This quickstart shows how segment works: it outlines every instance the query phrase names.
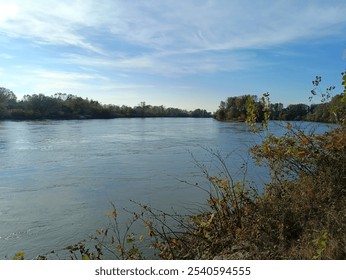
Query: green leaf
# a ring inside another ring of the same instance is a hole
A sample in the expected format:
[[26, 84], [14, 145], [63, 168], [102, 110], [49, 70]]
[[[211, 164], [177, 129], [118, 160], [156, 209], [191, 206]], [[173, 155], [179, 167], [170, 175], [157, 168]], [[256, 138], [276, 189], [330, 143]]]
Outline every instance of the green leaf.
[[24, 260], [25, 254], [25, 252], [20, 251], [19, 253], [18, 251], [12, 259], [13, 260]]
[[82, 258], [82, 260], [90, 260], [90, 259], [87, 255], [83, 255]]

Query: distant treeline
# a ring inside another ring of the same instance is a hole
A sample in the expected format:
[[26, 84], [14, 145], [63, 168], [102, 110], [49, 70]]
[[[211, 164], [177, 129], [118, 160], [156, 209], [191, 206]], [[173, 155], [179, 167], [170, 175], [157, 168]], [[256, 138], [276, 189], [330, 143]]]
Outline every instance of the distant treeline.
[[22, 100], [17, 100], [16, 95], [10, 90], [0, 86], [0, 120], [28, 120], [51, 119], [103, 119], [127, 117], [197, 117], [211, 117], [213, 114], [201, 109], [197, 109], [193, 111], [189, 111], [176, 108], [167, 108], [163, 106], [154, 106], [148, 105], [143, 101], [136, 107], [109, 105], [103, 105], [98, 102], [91, 99], [79, 97], [74, 95], [62, 93], [57, 93], [52, 96], [48, 96], [41, 94], [25, 95]]
[[[282, 103], [272, 103], [269, 108], [271, 120], [296, 121], [335, 122], [335, 117], [330, 109], [340, 103], [341, 95], [335, 95], [329, 103], [315, 104], [310, 105], [302, 104], [292, 104], [284, 107]], [[215, 113], [215, 117], [217, 120], [228, 121], [245, 121], [247, 116], [247, 103], [250, 98], [256, 101], [257, 113], [257, 120], [262, 122], [264, 115], [263, 107], [257, 96], [253, 95], [242, 95], [244, 96], [230, 97], [225, 101], [221, 101], [219, 108]]]

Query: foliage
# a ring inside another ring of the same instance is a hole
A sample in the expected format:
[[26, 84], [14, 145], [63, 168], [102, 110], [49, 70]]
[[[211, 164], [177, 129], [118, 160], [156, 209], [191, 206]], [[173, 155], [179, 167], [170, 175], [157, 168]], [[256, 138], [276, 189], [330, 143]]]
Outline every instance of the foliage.
[[73, 260], [80, 260], [78, 259], [85, 260], [100, 260], [103, 254], [101, 247], [99, 244], [94, 245], [95, 251], [90, 251], [92, 250], [88, 248], [85, 240], [84, 240], [72, 245], [70, 245], [65, 248], [70, 254], [70, 258]]
[[143, 255], [137, 246], [136, 241], [141, 242], [144, 240], [143, 236], [139, 236], [137, 241], [136, 238], [137, 237], [132, 231], [131, 233], [131, 228], [134, 223], [139, 220], [139, 214], [135, 213], [133, 214], [125, 228], [121, 228], [119, 224], [117, 210], [113, 204], [113, 210], [108, 212], [107, 215], [110, 220], [109, 224], [105, 229], [96, 230], [96, 237], [94, 238], [98, 245], [109, 254], [117, 259], [142, 259]]
[[[267, 164], [271, 172], [272, 180], [267, 186], [265, 195], [261, 199], [256, 217], [261, 218], [261, 210], [267, 215], [266, 219], [260, 219], [263, 228], [267, 223], [271, 225], [265, 229], [266, 235], [271, 236], [267, 241], [275, 244], [276, 248], [282, 247], [283, 252], [273, 251], [289, 258], [306, 258], [310, 259], [333, 258], [346, 258], [345, 217], [346, 172], [346, 131], [344, 119], [340, 116], [345, 116], [345, 103], [342, 98], [332, 97], [330, 92], [334, 87], [329, 87], [326, 94], [321, 95], [323, 102], [327, 102], [332, 98], [333, 102], [328, 104], [330, 112], [334, 114], [335, 120], [340, 126], [320, 136], [313, 133], [308, 134], [301, 130], [295, 129], [288, 123], [285, 135], [279, 137], [269, 134], [262, 144], [252, 147], [251, 151], [258, 162]], [[314, 86], [318, 86], [322, 79], [317, 76]], [[282, 244], [275, 236], [279, 237], [287, 244]], [[345, 73], [343, 73], [343, 81], [345, 81]], [[316, 96], [316, 90], [312, 93]]]
[[[308, 99], [312, 100], [315, 96], [319, 96], [322, 102], [320, 106], [324, 107], [323, 113], [328, 115], [328, 120], [339, 124], [345, 127], [346, 123], [346, 71], [341, 73], [342, 78], [342, 82], [343, 92], [337, 95], [333, 95], [333, 91], [335, 90], [335, 86], [329, 86], [323, 92], [320, 86], [322, 79], [320, 76], [316, 76], [315, 80], [312, 83], [314, 87], [311, 91], [312, 96]], [[311, 114], [314, 115], [314, 112]]]
[[[345, 258], [345, 210], [346, 179], [345, 172], [346, 163], [345, 128], [339, 128], [321, 135], [308, 135], [301, 131], [294, 131], [292, 127], [288, 127], [288, 133], [281, 137], [270, 136], [262, 145], [255, 146], [252, 151], [257, 160], [266, 161], [272, 173], [272, 180], [267, 186], [263, 200], [267, 204], [262, 206], [273, 220], [277, 214], [276, 223], [271, 225], [271, 231], [278, 225], [283, 225], [283, 239], [288, 243], [285, 248], [289, 251], [296, 251], [292, 256], [300, 258], [313, 258], [317, 252], [313, 249], [317, 245], [310, 240], [319, 239], [319, 232], [325, 232], [329, 238], [323, 249], [324, 255], [321, 250], [318, 258]], [[277, 227], [277, 232], [280, 237], [280, 229]]]
[[18, 251], [12, 259], [13, 260], [24, 260], [25, 256], [25, 252], [20, 251], [19, 253]]
[[10, 115], [10, 111], [14, 106], [16, 103], [17, 98], [16, 97], [13, 92], [5, 88], [1, 87], [0, 88], [0, 119], [2, 118], [6, 118]]
[[[255, 103], [257, 102], [257, 96], [251, 95], [242, 95], [244, 96], [232, 97], [228, 97], [226, 101], [227, 102], [221, 101], [219, 108], [215, 114], [215, 118], [219, 120], [225, 120], [230, 121], [228, 120], [237, 121], [245, 121], [245, 120], [247, 116], [247, 107], [249, 100], [251, 100]], [[255, 104], [254, 112], [255, 111], [260, 111], [260, 108]], [[261, 115], [256, 113], [256, 118], [257, 118], [261, 117], [259, 116]]]
[[211, 117], [211, 113], [201, 109], [197, 109], [193, 111], [182, 110], [177, 108], [166, 108], [163, 106], [152, 106], [142, 102], [137, 106], [134, 107], [109, 105], [102, 105], [97, 101], [82, 98], [74, 95], [62, 93], [57, 93], [52, 96], [48, 96], [41, 94], [25, 95], [22, 100], [18, 101], [14, 93], [8, 89], [0, 88], [0, 119], [24, 120], [31, 119], [87, 119], [96, 118], [103, 119], [123, 117], [207, 117]]
[[[333, 95], [333, 91], [335, 90], [336, 86], [329, 86], [323, 91], [321, 87], [322, 80], [320, 76], [316, 76], [315, 80], [312, 81], [313, 87], [309, 101], [312, 101], [315, 96], [319, 96], [321, 104], [312, 104], [309, 106], [305, 104], [290, 104], [285, 109], [282, 103], [270, 103], [267, 92], [260, 99], [255, 95], [246, 95], [235, 97], [230, 97], [225, 101], [221, 101], [219, 108], [215, 113], [215, 117], [217, 120], [228, 121], [244, 121], [254, 127], [255, 127], [254, 122], [260, 122], [265, 125], [268, 120], [300, 121], [332, 122], [337, 123], [345, 120], [346, 111], [345, 106], [345, 89], [344, 93]], [[343, 79], [342, 85], [345, 87], [346, 79], [345, 73], [342, 73]], [[263, 98], [267, 98], [267, 100], [263, 100]]]

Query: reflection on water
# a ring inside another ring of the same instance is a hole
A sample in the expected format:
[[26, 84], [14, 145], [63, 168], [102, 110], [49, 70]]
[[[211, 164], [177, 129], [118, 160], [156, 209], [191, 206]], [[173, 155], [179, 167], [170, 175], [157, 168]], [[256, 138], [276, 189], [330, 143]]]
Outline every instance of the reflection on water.
[[[181, 211], [199, 208], [204, 199], [204, 193], [180, 181], [205, 183], [191, 156], [191, 152], [197, 160], [204, 161], [212, 170], [214, 166], [205, 148], [220, 150], [223, 155], [232, 154], [228, 159], [230, 169], [235, 176], [242, 176], [241, 164], [248, 160], [247, 151], [250, 146], [259, 141], [244, 124], [218, 122], [212, 119], [116, 119], [110, 120], [60, 121], [20, 122], [0, 122], [0, 259], [13, 256], [17, 251], [25, 251], [29, 258], [72, 244], [92, 234], [107, 223], [106, 213], [111, 207], [111, 201], [119, 208], [132, 207], [131, 200], [168, 210], [172, 207]], [[260, 184], [267, 179], [265, 169], [254, 169], [253, 163], [249, 161], [248, 180]], [[273, 130], [279, 132], [282, 127], [272, 124]]]

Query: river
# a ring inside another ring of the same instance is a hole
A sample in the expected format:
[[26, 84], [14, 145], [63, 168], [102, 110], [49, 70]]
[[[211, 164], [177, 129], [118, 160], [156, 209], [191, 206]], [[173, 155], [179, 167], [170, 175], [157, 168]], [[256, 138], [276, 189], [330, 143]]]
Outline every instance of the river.
[[[76, 243], [107, 224], [106, 212], [112, 209], [111, 202], [119, 209], [133, 207], [131, 200], [165, 210], [173, 209], [184, 211], [198, 208], [205, 199], [205, 193], [192, 186], [195, 182], [200, 185], [207, 184], [194, 160], [201, 162], [213, 172], [214, 162], [207, 150], [219, 151], [224, 157], [230, 155], [227, 159], [230, 169], [236, 178], [243, 176], [241, 166], [247, 161], [247, 179], [260, 185], [268, 179], [266, 169], [256, 168], [248, 154], [248, 148], [260, 140], [250, 132], [246, 124], [220, 122], [210, 119], [176, 118], [144, 118], [138, 119], [86, 120], [60, 121], [25, 121], [21, 122], [3, 121], [0, 125], [0, 259], [10, 259], [17, 251], [24, 251], [28, 259]], [[283, 130], [277, 122], [271, 128], [276, 134]], [[330, 128], [325, 123], [317, 128], [324, 130]], [[306, 127], [316, 127], [316, 124], [305, 124]], [[187, 184], [181, 181], [187, 181], [192, 184]]]

